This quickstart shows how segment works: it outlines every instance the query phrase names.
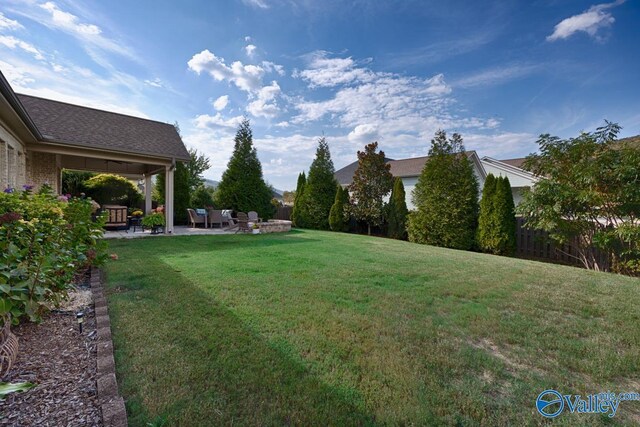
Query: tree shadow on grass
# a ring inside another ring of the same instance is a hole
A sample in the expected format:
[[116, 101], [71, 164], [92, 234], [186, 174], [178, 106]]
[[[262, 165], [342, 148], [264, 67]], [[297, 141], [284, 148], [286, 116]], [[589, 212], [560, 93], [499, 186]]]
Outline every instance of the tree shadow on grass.
[[[156, 257], [147, 258], [145, 269], [153, 274], [136, 277], [130, 288], [126, 278], [116, 271], [112, 271], [109, 287], [109, 307], [113, 323], [117, 368], [122, 392], [127, 402], [131, 425], [145, 425], [148, 420], [160, 416], [167, 419], [170, 425], [317, 425], [375, 425], [373, 417], [365, 413], [363, 400], [357, 390], [331, 386], [323, 382], [298, 360], [254, 330], [218, 301]], [[132, 292], [112, 293], [115, 286]]]

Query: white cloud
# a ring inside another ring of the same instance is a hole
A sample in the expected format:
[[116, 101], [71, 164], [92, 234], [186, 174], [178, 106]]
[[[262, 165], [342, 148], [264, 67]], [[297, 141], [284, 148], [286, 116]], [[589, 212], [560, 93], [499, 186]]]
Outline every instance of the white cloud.
[[356, 126], [348, 135], [349, 141], [363, 144], [367, 144], [373, 142], [377, 140], [379, 135], [378, 130], [378, 126], [374, 124], [367, 123]]
[[299, 77], [308, 82], [310, 88], [319, 87], [332, 87], [351, 83], [371, 81], [376, 76], [370, 70], [362, 68], [357, 68], [355, 62], [351, 57], [347, 58], [329, 58], [327, 51], [317, 51], [309, 55], [309, 61], [308, 68], [302, 71], [296, 73], [294, 77]]
[[194, 123], [197, 129], [203, 129], [209, 128], [213, 129], [225, 128], [236, 129], [243, 119], [243, 116], [237, 116], [229, 118], [225, 118], [219, 113], [215, 113], [217, 114], [213, 116], [205, 114], [196, 116]]
[[265, 0], [241, 0], [247, 5], [263, 9], [265, 9], [269, 8], [269, 6]]
[[188, 62], [189, 69], [199, 74], [206, 72], [217, 81], [228, 81], [233, 83], [240, 89], [247, 92], [254, 93], [258, 91], [262, 85], [262, 77], [266, 71], [262, 67], [254, 65], [243, 65], [241, 61], [237, 61], [228, 66], [225, 62], [224, 58], [218, 57], [207, 49], [194, 55]]
[[54, 2], [47, 2], [39, 6], [43, 9], [51, 13], [52, 22], [57, 26], [61, 28], [77, 34], [85, 36], [85, 35], [94, 36], [101, 34], [102, 30], [97, 26], [93, 24], [80, 23], [78, 17], [68, 12], [60, 10]]
[[[12, 11], [31, 20], [54, 30], [61, 31], [74, 37], [80, 42], [82, 47], [93, 60], [110, 71], [114, 69], [110, 64], [109, 60], [105, 57], [104, 52], [114, 53], [140, 63], [141, 58], [129, 47], [130, 43], [121, 40], [117, 40], [107, 35], [102, 27], [88, 21], [92, 18], [82, 18], [62, 8], [56, 3], [52, 1], [41, 3], [34, 1], [26, 1], [22, 2], [16, 2]], [[64, 2], [66, 6], [77, 7], [73, 2]]]
[[498, 84], [528, 75], [540, 69], [544, 65], [540, 64], [517, 64], [515, 65], [508, 65], [484, 70], [466, 77], [459, 79], [452, 83], [452, 86], [465, 88], [481, 86], [489, 86]]
[[0, 68], [16, 92], [37, 96], [140, 117], [148, 117], [141, 105], [144, 101], [140, 90], [142, 83], [125, 74], [110, 75], [106, 77], [98, 75], [83, 67], [79, 67], [72, 63], [49, 63], [32, 59], [25, 60], [19, 56], [15, 55], [6, 59], [11, 62], [0, 61]]
[[551, 42], [558, 40], [567, 38], [578, 32], [586, 32], [590, 37], [598, 38], [597, 34], [600, 29], [611, 26], [615, 22], [615, 18], [606, 10], [626, 2], [623, 0], [618, 0], [614, 2], [596, 5], [592, 6], [586, 11], [577, 15], [572, 16], [563, 20], [555, 26], [553, 33], [545, 39]]
[[279, 109], [275, 101], [276, 97], [281, 93], [281, 89], [277, 82], [273, 81], [269, 86], [265, 86], [261, 88], [257, 95], [257, 100], [250, 102], [246, 109], [249, 113], [256, 117], [274, 118], [279, 113]]
[[221, 111], [225, 109], [228, 104], [229, 100], [229, 96], [228, 95], [224, 95], [219, 97], [213, 102], [213, 106], [217, 111]]
[[285, 76], [285, 71], [283, 66], [272, 62], [270, 61], [262, 61], [262, 63], [261, 64], [265, 71], [269, 73], [274, 73], [274, 72], [281, 76]]
[[3, 45], [13, 50], [17, 48], [21, 49], [26, 52], [32, 54], [35, 59], [39, 60], [43, 60], [45, 59], [41, 52], [35, 47], [31, 44], [24, 41], [16, 38], [12, 36], [0, 36], [0, 45]]
[[463, 134], [464, 143], [467, 150], [476, 150], [480, 157], [489, 156], [498, 159], [505, 159], [523, 156], [523, 153], [530, 153], [537, 150], [536, 137], [535, 135], [528, 133], [503, 132], [489, 135], [471, 133]]
[[251, 44], [245, 46], [245, 51], [248, 57], [253, 57], [257, 48], [255, 45]]
[[7, 18], [1, 11], [0, 13], [0, 30], [15, 30], [22, 29], [23, 27], [18, 21]]
[[150, 79], [144, 80], [144, 82], [145, 84], [153, 87], [160, 88], [164, 87], [162, 80], [158, 78], [154, 78], [153, 80], [148, 80]]
[[249, 36], [245, 36], [244, 39], [246, 42], [249, 42], [253, 39]]

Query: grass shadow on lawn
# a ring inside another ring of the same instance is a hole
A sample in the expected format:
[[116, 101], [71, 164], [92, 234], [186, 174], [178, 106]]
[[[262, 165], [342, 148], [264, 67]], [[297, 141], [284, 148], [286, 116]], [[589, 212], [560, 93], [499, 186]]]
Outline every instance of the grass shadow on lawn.
[[[374, 420], [351, 402], [359, 401], [357, 390], [348, 390], [324, 384], [299, 363], [285, 355], [244, 323], [228, 309], [156, 257], [144, 260], [152, 265], [152, 280], [144, 274], [138, 274], [134, 280], [124, 282], [120, 276], [111, 286], [109, 298], [113, 322], [118, 372], [122, 391], [127, 402], [131, 425], [145, 425], [149, 420], [169, 414], [167, 420], [170, 425], [219, 425], [232, 423], [270, 425], [320, 425], [331, 419], [342, 425], [369, 425]], [[126, 322], [127, 336], [118, 332]]]

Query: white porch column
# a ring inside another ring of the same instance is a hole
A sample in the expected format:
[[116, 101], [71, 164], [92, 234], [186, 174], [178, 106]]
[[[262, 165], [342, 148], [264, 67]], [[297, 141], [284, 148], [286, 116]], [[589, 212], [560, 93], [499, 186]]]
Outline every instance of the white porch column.
[[167, 166], [165, 170], [165, 218], [166, 222], [165, 229], [165, 234], [169, 234], [173, 233], [174, 223], [173, 225], [174, 215], [174, 166]]
[[147, 215], [151, 213], [152, 207], [152, 175], [150, 174], [145, 174], [145, 215]]

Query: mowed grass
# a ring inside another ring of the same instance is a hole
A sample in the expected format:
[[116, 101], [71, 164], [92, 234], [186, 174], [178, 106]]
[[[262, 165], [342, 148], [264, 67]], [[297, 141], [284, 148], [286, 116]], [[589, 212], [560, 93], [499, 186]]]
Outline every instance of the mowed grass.
[[[120, 260], [109, 263], [107, 292], [115, 345], [117, 373], [132, 425], [143, 426], [150, 422], [184, 425], [528, 425], [547, 424], [535, 409], [535, 397], [546, 388], [583, 395], [605, 391], [640, 391], [640, 280], [549, 264], [418, 245], [400, 241], [330, 232], [294, 231], [287, 234], [219, 236], [162, 237], [109, 242]], [[623, 402], [613, 420], [599, 415], [563, 414], [553, 422], [560, 425], [592, 425], [640, 422], [640, 402]]]

